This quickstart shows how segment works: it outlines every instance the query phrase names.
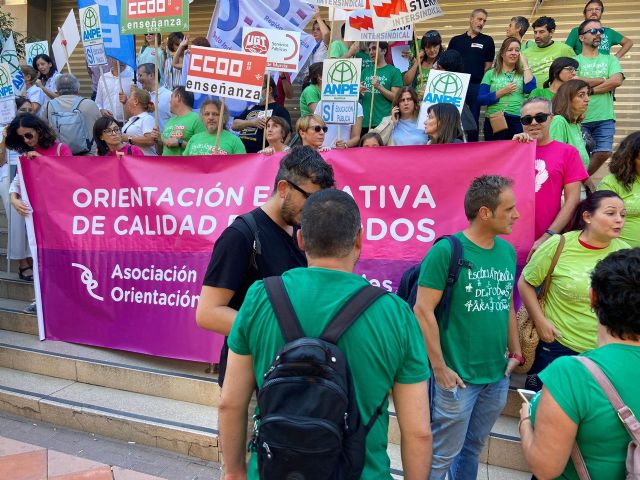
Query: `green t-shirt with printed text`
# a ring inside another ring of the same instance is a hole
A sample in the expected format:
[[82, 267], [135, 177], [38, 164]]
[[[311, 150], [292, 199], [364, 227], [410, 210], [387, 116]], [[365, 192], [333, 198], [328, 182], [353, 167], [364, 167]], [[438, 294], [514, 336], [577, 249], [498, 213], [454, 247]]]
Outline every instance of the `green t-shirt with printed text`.
[[[572, 356], [557, 358], [546, 368], [539, 375], [545, 387], [562, 410], [578, 427], [576, 440], [585, 461], [591, 479], [625, 479], [625, 462], [630, 437], [601, 388], [588, 370]], [[612, 343], [582, 354], [595, 362], [614, 386], [627, 406], [634, 412], [640, 412], [640, 346]], [[573, 463], [570, 458], [560, 478], [564, 480], [580, 480]], [[532, 399], [530, 409], [531, 420], [534, 427], [540, 398], [539, 394]]]
[[[597, 345], [597, 320], [591, 307], [589, 294], [590, 284], [590, 276], [597, 262], [613, 252], [628, 247], [627, 243], [619, 239], [613, 239], [608, 247], [596, 250], [585, 247], [578, 242], [581, 231], [572, 231], [564, 234], [565, 243], [559, 259], [553, 271], [551, 285], [546, 298], [544, 308], [545, 317], [550, 320], [563, 336], [557, 340], [563, 345], [577, 352], [582, 352], [594, 349]], [[537, 286], [543, 284], [560, 240], [560, 235], [554, 235], [537, 249], [523, 271], [524, 278], [530, 285]]]
[[[602, 77], [606, 79], [618, 73], [622, 73], [621, 65], [618, 59], [615, 55], [608, 55], [600, 54], [595, 57], [586, 57], [581, 54], [577, 58], [579, 65], [577, 72], [578, 77], [591, 78], [598, 78]], [[613, 92], [608, 92], [590, 95], [589, 103], [583, 123], [616, 119], [614, 108]]]
[[582, 130], [579, 123], [569, 123], [566, 118], [560, 115], [554, 115], [554, 116], [550, 125], [550, 137], [554, 140], [574, 146], [578, 151], [584, 166], [588, 167], [590, 159], [589, 155], [587, 151], [584, 139], [582, 135]]
[[[624, 36], [615, 30], [605, 26], [605, 31], [601, 38], [601, 42], [598, 48], [599, 52], [606, 55], [610, 54], [611, 48], [616, 45], [620, 45]], [[582, 44], [579, 39], [578, 27], [574, 27], [569, 34], [565, 43], [573, 49], [577, 55], [582, 54]]]
[[521, 53], [528, 58], [527, 59], [532, 72], [536, 79], [536, 85], [542, 88], [544, 83], [548, 78], [549, 68], [553, 61], [560, 57], [567, 57], [574, 58], [576, 55], [572, 48], [560, 41], [554, 41], [551, 45], [542, 48], [534, 44]]
[[626, 189], [622, 184], [618, 182], [613, 174], [606, 175], [598, 186], [598, 190], [609, 190], [613, 191], [619, 195], [623, 201], [626, 211], [625, 223], [620, 238], [625, 241], [632, 247], [640, 247], [640, 175], [637, 175], [635, 180], [630, 189]]
[[[496, 382], [504, 377], [504, 373], [507, 363], [506, 357], [508, 324], [516, 269], [516, 255], [513, 246], [497, 236], [493, 248], [485, 249], [470, 241], [461, 231], [454, 235], [461, 240], [463, 248], [464, 258], [473, 264], [471, 269], [462, 268], [458, 279], [453, 288], [448, 328], [444, 329], [440, 326], [440, 341], [445, 364], [459, 375], [465, 383], [476, 384], [487, 384]], [[443, 291], [446, 284], [451, 253], [451, 247], [448, 241], [444, 240], [437, 243], [431, 248], [422, 262], [418, 284], [425, 287]]]
[[[183, 153], [183, 156], [207, 155], [211, 154], [215, 147], [216, 139], [217, 135], [206, 132], [202, 132], [195, 135], [190, 139]], [[226, 130], [222, 130], [220, 138], [219, 148], [224, 151], [230, 154], [241, 154], [246, 153], [245, 147], [240, 138]]]
[[520, 109], [525, 100], [524, 89], [524, 77], [516, 73], [507, 73], [503, 72], [497, 75], [494, 69], [490, 69], [484, 75], [481, 83], [489, 86], [491, 92], [496, 92], [513, 82], [516, 84], [516, 91], [499, 98], [497, 103], [487, 106], [486, 114], [489, 115], [502, 111], [515, 116], [520, 116]]
[[[372, 79], [374, 72], [373, 63], [370, 67], [362, 69], [361, 80], [364, 86], [370, 90], [360, 97], [360, 102], [363, 108], [363, 127], [368, 127], [369, 123], [369, 115], [371, 108], [372, 91], [374, 96], [373, 112], [372, 117], [372, 127], [376, 127], [382, 120], [386, 116], [390, 115], [391, 111], [392, 102], [386, 99], [379, 90], [372, 88]], [[379, 82], [385, 89], [390, 90], [394, 87], [402, 88], [403, 84], [403, 79], [400, 70], [395, 66], [387, 64], [383, 67], [377, 68], [376, 73]]]
[[[430, 377], [425, 346], [419, 325], [409, 306], [396, 295], [387, 294], [374, 302], [354, 323], [338, 341], [338, 345], [346, 357], [354, 380], [355, 392], [362, 418], [367, 421], [389, 392], [394, 383], [411, 384], [423, 382]], [[318, 337], [332, 318], [354, 293], [369, 283], [363, 277], [347, 272], [314, 267], [291, 269], [281, 276], [303, 330], [307, 336]], [[285, 343], [262, 281], [257, 281], [250, 288], [235, 320], [228, 341], [229, 349], [238, 355], [252, 355], [253, 367], [258, 389], [262, 386], [263, 374], [268, 370], [278, 351]], [[386, 400], [382, 411], [366, 438], [365, 466], [361, 478], [365, 480], [391, 479], [389, 459], [387, 453], [389, 415]], [[247, 478], [258, 480], [256, 455], [252, 455]]]
[[[163, 139], [176, 138], [180, 138], [186, 143], [190, 140], [192, 136], [198, 133], [207, 132], [198, 114], [194, 112], [189, 112], [188, 114], [169, 118], [166, 123], [162, 135]], [[181, 156], [184, 150], [178, 146], [171, 148], [164, 146], [163, 151], [163, 156]]]

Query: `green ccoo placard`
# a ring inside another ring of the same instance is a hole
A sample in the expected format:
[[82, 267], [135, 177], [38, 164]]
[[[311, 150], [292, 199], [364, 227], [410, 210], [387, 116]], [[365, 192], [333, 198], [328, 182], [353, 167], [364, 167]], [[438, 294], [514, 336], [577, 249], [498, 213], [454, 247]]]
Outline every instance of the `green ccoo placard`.
[[188, 0], [121, 0], [121, 34], [137, 34], [171, 32], [180, 31], [185, 32], [189, 30], [189, 4]]

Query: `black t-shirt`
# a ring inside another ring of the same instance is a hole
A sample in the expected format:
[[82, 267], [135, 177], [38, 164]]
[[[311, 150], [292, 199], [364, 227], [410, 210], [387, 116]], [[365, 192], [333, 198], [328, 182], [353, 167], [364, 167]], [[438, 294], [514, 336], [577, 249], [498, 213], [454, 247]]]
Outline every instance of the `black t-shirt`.
[[[240, 131], [239, 135], [245, 147], [247, 153], [258, 153], [262, 148], [264, 129], [249, 127]], [[267, 117], [276, 116], [284, 118], [291, 128], [291, 118], [289, 112], [283, 107], [275, 102], [273, 102], [268, 105]], [[264, 115], [265, 108], [264, 105], [258, 105], [246, 110], [237, 118], [241, 120], [250, 120]]]
[[495, 45], [492, 37], [481, 33], [474, 38], [471, 38], [466, 31], [465, 33], [453, 37], [449, 43], [448, 48], [458, 51], [462, 57], [464, 65], [464, 72], [471, 75], [470, 83], [480, 84], [485, 72], [484, 66], [485, 62], [493, 62], [495, 55]]
[[[250, 286], [256, 281], [271, 276], [278, 276], [288, 270], [298, 267], [307, 267], [306, 256], [299, 248], [295, 239], [278, 225], [262, 210], [258, 208], [249, 213], [255, 220], [258, 231], [258, 236], [261, 246], [261, 254], [254, 256], [254, 237], [248, 225], [242, 219], [236, 219], [232, 225], [224, 230], [216, 242], [204, 280], [203, 285], [213, 287], [229, 289], [235, 292], [229, 304], [231, 308], [239, 310]], [[225, 341], [221, 354], [219, 381], [221, 386], [224, 379], [228, 349]], [[256, 259], [253, 267], [252, 257]]]

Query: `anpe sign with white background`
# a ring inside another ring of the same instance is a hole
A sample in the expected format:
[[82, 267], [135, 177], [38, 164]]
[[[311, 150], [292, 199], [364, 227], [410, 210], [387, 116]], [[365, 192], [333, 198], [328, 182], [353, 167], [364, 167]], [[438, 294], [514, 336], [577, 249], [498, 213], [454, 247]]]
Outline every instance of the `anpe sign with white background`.
[[96, 4], [91, 6], [79, 9], [80, 19], [81, 35], [83, 44], [85, 51], [87, 64], [89, 67], [108, 64], [104, 43], [99, 13], [99, 9]]
[[34, 59], [37, 55], [44, 54], [49, 55], [49, 46], [47, 41], [38, 41], [40, 42], [27, 43], [25, 46], [25, 50], [26, 62], [28, 65], [32, 65]]
[[322, 92], [321, 97], [323, 101], [358, 101], [359, 97], [359, 93], [362, 59], [357, 58], [355, 59], [328, 59], [323, 61]]
[[242, 52], [193, 46], [190, 49], [189, 63], [187, 74], [186, 89], [189, 91], [229, 98], [244, 100], [255, 103], [259, 101], [264, 79], [267, 62], [267, 55], [259, 55]]
[[463, 108], [470, 79], [470, 74], [443, 71], [435, 70], [431, 70], [427, 82], [427, 84], [421, 106], [419, 118], [417, 124], [422, 125], [426, 120], [428, 115], [427, 110], [431, 105], [441, 103], [450, 103], [456, 106], [462, 115]]
[[336, 101], [322, 101], [321, 114], [323, 120], [328, 124], [346, 124], [351, 125], [355, 123], [356, 119], [358, 102]]
[[10, 123], [15, 116], [16, 111], [16, 107], [10, 66], [6, 63], [0, 63], [0, 125], [6, 125]]
[[257, 28], [243, 26], [243, 32], [242, 47], [245, 52], [260, 55], [267, 55], [267, 69], [282, 72], [298, 72], [298, 60], [300, 52], [300, 32]]

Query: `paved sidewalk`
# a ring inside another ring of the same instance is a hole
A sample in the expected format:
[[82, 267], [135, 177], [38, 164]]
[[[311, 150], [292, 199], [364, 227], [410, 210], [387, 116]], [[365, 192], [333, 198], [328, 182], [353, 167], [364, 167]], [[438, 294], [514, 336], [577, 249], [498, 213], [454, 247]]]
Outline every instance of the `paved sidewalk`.
[[35, 423], [31, 420], [9, 414], [5, 412], [0, 413], [0, 480], [120, 480], [220, 480], [220, 464], [178, 454], [159, 449], [62, 428], [46, 423]]

